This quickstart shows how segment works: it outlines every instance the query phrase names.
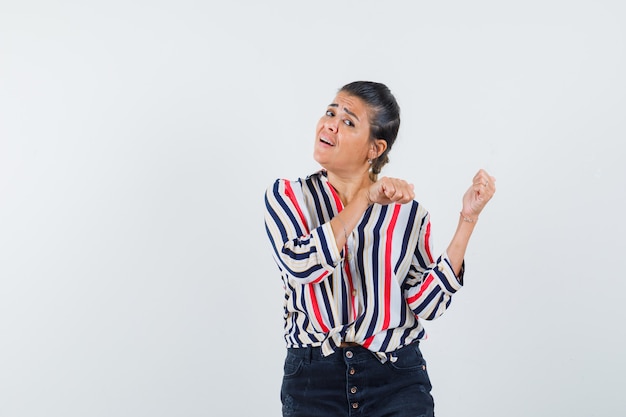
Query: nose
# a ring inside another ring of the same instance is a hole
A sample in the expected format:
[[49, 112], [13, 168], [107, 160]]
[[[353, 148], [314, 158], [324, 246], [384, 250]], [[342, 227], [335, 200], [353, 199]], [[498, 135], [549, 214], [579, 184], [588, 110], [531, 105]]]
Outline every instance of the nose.
[[334, 133], [337, 133], [338, 129], [338, 122], [336, 118], [330, 118], [325, 121], [325, 127], [330, 131]]

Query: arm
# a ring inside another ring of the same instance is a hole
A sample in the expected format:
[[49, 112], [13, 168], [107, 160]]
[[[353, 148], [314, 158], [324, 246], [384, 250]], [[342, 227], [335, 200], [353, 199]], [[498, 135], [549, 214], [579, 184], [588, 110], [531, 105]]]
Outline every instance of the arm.
[[344, 208], [330, 222], [338, 249], [343, 248], [347, 241], [347, 237], [354, 229], [369, 206], [374, 203], [385, 205], [394, 203], [405, 204], [413, 200], [414, 196], [413, 185], [403, 180], [395, 178], [384, 177], [365, 188], [361, 188]]
[[355, 198], [348, 204], [344, 206], [343, 210], [334, 217], [329, 223], [332, 229], [338, 251], [346, 245], [348, 236], [352, 232], [367, 209], [371, 205], [366, 190], [362, 190], [357, 193]]
[[447, 252], [456, 275], [460, 272], [467, 247], [480, 213], [495, 193], [495, 178], [491, 176], [485, 171], [481, 169], [474, 177], [472, 184], [463, 196], [463, 206], [458, 223], [456, 231], [448, 247]]
[[327, 223], [309, 231], [300, 202], [291, 188], [290, 183], [285, 180], [277, 180], [265, 193], [265, 225], [267, 234], [273, 249], [274, 257], [280, 269], [287, 272], [291, 278], [302, 284], [315, 283], [321, 281], [333, 271], [342, 257], [337, 247], [331, 225]]
[[348, 235], [352, 232], [368, 207], [374, 203], [385, 204], [398, 203], [402, 204], [411, 201], [414, 197], [413, 186], [402, 180], [384, 177], [375, 183], [357, 190], [350, 202], [346, 204], [340, 214], [335, 216], [332, 220], [310, 231], [303, 213], [303, 209], [288, 181], [279, 179], [267, 191], [265, 197], [266, 208], [265, 217], [266, 230], [274, 251], [274, 256], [279, 267], [302, 284], [319, 282], [335, 269], [342, 257], [342, 250], [346, 243]]
[[420, 227], [418, 243], [407, 280], [409, 286], [405, 294], [408, 304], [415, 314], [428, 320], [438, 317], [445, 312], [451, 301], [451, 296], [463, 285], [464, 265], [464, 257], [471, 235], [478, 220], [478, 216], [495, 192], [495, 179], [487, 174], [483, 169], [474, 176], [472, 185], [463, 196], [463, 205], [456, 231], [450, 243], [446, 252], [433, 263], [430, 254], [432, 253], [429, 240], [430, 230], [429, 216], [426, 215]]
[[452, 295], [461, 288], [463, 280], [463, 267], [455, 274], [449, 255], [445, 252], [437, 260], [433, 260], [430, 239], [430, 217], [427, 212], [422, 218], [419, 228], [419, 236], [408, 275], [405, 281], [405, 297], [409, 306], [415, 315], [426, 320], [432, 320], [442, 315], [450, 304]]

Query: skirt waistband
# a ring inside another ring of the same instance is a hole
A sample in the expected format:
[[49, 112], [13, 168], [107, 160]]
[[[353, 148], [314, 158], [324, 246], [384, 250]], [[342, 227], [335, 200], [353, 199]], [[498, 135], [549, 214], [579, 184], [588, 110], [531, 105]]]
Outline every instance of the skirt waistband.
[[[362, 357], [367, 358], [374, 356], [378, 358], [377, 353], [369, 350], [358, 343], [350, 342], [342, 342], [332, 355], [325, 357], [323, 356], [321, 346], [314, 347], [310, 346], [296, 347], [287, 348], [290, 355], [301, 357], [308, 361], [316, 361], [320, 360], [335, 361], [343, 361], [344, 356], [349, 355], [349, 357], [357, 360]], [[399, 353], [403, 350], [419, 344], [419, 339], [402, 347], [393, 352], [382, 353], [385, 356], [390, 357], [397, 353]]]

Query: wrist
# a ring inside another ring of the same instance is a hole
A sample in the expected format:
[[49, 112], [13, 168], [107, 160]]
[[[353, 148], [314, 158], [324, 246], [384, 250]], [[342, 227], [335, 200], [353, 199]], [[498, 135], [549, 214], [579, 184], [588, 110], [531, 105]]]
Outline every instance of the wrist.
[[462, 221], [465, 222], [474, 224], [475, 223], [478, 221], [478, 215], [476, 215], [470, 214], [472, 215], [467, 214], [462, 211], [461, 210], [460, 214]]
[[370, 196], [370, 189], [368, 188], [366, 188], [361, 191], [362, 200], [366, 207], [372, 206], [373, 202]]

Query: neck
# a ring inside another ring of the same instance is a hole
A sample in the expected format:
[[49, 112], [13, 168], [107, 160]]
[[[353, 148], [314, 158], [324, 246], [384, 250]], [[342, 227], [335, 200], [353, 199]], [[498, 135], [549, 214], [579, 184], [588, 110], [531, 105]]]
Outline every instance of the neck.
[[361, 174], [353, 175], [345, 175], [334, 173], [327, 171], [328, 175], [328, 179], [337, 192], [344, 206], [348, 205], [358, 193], [361, 190], [370, 186], [373, 182], [370, 180], [368, 171]]

